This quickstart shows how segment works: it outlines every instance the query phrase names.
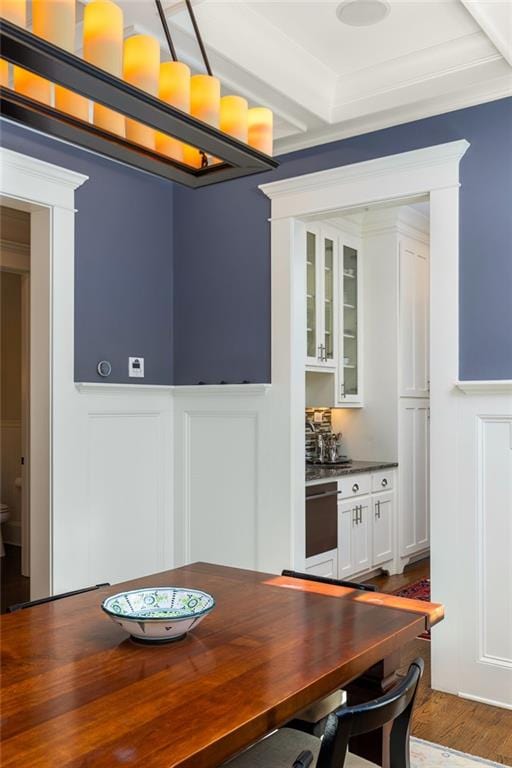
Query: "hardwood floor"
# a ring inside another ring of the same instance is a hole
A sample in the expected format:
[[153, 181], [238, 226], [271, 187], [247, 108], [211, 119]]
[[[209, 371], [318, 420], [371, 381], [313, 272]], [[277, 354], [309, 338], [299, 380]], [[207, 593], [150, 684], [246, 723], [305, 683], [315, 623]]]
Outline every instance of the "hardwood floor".
[[[430, 686], [430, 642], [419, 639], [408, 645], [402, 656], [403, 672], [407, 670], [409, 663], [418, 656], [422, 656], [425, 661], [425, 673], [421, 682], [413, 721], [412, 734], [416, 737], [512, 767], [512, 715], [511, 711], [474, 702], [433, 690]], [[419, 580], [429, 577], [429, 560], [423, 560], [408, 567], [401, 576], [379, 576], [368, 581], [378, 586], [381, 591], [388, 593]]]
[[30, 579], [21, 575], [21, 548], [13, 545], [5, 544], [5, 556], [0, 559], [0, 579], [1, 583], [0, 596], [0, 613], [6, 613], [9, 606], [15, 603], [26, 601], [30, 599]]

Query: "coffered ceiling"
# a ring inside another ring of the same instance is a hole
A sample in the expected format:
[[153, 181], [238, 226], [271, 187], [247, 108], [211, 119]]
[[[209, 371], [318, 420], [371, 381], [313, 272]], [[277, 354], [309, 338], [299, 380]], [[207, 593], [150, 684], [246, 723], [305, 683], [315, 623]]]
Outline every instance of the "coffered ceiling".
[[[252, 104], [270, 105], [276, 116], [276, 153], [281, 153], [507, 96], [512, 94], [512, 0], [389, 0], [389, 14], [380, 22], [371, 26], [350, 26], [340, 21], [336, 12], [340, 3], [320, 0], [195, 0], [194, 7], [215, 73], [222, 79], [224, 93], [235, 92], [246, 96]], [[181, 58], [200, 71], [201, 63], [183, 0], [164, 0], [163, 4]], [[143, 30], [160, 35], [164, 57], [166, 46], [153, 0], [120, 0], [125, 12], [126, 34]]]

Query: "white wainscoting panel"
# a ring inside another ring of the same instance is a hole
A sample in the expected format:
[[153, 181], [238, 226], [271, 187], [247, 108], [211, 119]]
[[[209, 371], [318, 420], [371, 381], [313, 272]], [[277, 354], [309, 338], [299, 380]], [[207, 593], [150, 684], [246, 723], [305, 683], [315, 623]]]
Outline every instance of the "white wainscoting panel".
[[184, 511], [185, 521], [186, 559], [192, 561], [207, 561], [225, 565], [256, 569], [258, 561], [258, 528], [257, 524], [258, 502], [258, 414], [249, 412], [224, 411], [220, 413], [189, 413], [185, 415], [186, 442], [185, 475], [188, 481], [187, 501]]
[[[458, 465], [454, 474], [459, 480], [458, 528], [459, 532], [459, 551], [454, 553], [454, 578], [458, 580], [458, 591], [461, 602], [459, 617], [460, 696], [512, 708], [512, 411], [512, 394], [486, 393], [476, 390], [473, 394], [459, 395]], [[443, 590], [437, 585], [438, 598]]]
[[67, 441], [67, 451], [57, 453], [54, 470], [53, 589], [56, 593], [105, 581], [115, 583], [168, 569], [173, 567], [172, 451], [172, 391], [140, 387], [112, 387], [104, 388], [82, 385], [67, 392], [67, 407], [73, 409], [72, 430]]
[[285, 512], [280, 516], [272, 505], [281, 495], [280, 483], [286, 484], [285, 474], [279, 470], [279, 456], [271, 437], [276, 431], [271, 404], [271, 389], [266, 385], [178, 387], [174, 389], [175, 459], [175, 484], [174, 488], [176, 563], [181, 564], [198, 560], [232, 566], [259, 570], [276, 571], [288, 565], [291, 542], [290, 528], [282, 525]]
[[165, 478], [159, 461], [162, 439], [160, 413], [112, 412], [89, 413], [88, 470], [88, 495], [87, 502], [89, 569], [95, 581], [121, 582], [137, 575], [145, 575], [164, 568], [165, 514], [162, 503], [162, 486]]

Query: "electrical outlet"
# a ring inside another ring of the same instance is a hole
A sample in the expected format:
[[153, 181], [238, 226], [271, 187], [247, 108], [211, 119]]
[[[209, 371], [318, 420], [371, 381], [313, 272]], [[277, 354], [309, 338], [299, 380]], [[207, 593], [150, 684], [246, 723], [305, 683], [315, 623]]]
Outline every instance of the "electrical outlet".
[[144, 377], [144, 358], [140, 357], [129, 357], [129, 377]]

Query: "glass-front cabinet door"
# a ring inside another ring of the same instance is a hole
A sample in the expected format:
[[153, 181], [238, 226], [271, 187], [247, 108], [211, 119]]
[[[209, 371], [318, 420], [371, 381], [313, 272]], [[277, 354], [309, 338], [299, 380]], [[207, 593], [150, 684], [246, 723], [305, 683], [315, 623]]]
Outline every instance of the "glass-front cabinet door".
[[315, 361], [317, 357], [317, 263], [316, 253], [318, 237], [316, 233], [311, 231], [306, 231], [306, 284], [307, 316], [306, 321], [307, 327], [306, 331], [307, 335], [307, 351], [306, 353], [307, 361]]
[[362, 398], [361, 385], [361, 361], [360, 294], [360, 251], [359, 244], [356, 239], [342, 237], [341, 241], [340, 266], [340, 280], [342, 303], [340, 310], [340, 328], [338, 382], [338, 405], [347, 405], [360, 403]]
[[335, 270], [334, 258], [335, 244], [334, 239], [322, 236], [323, 264], [324, 275], [323, 294], [324, 314], [323, 333], [323, 354], [324, 362], [330, 363], [334, 363], [335, 353], [334, 347], [335, 333], [335, 326], [334, 322], [335, 308], [334, 274]]
[[317, 370], [326, 368], [335, 371], [337, 362], [337, 303], [338, 249], [337, 236], [329, 229], [325, 230], [323, 226], [310, 226], [306, 233], [306, 368]]

